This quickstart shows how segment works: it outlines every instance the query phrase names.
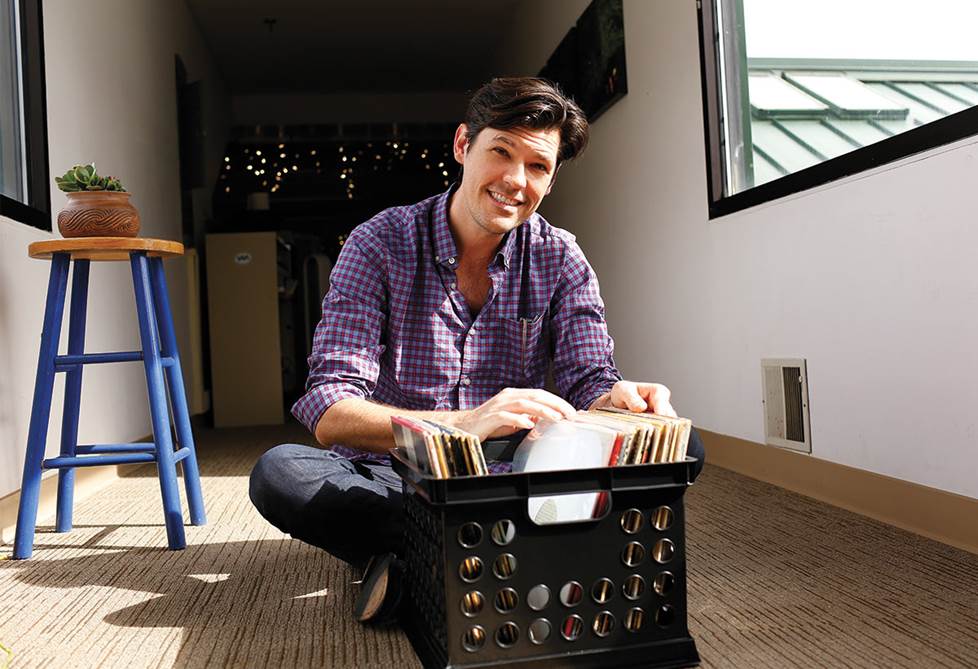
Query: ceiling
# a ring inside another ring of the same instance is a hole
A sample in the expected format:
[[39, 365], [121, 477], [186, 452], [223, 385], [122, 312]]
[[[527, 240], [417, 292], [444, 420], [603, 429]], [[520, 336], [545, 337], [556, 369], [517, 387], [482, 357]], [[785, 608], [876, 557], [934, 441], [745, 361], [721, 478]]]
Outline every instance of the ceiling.
[[476, 87], [493, 74], [495, 56], [513, 20], [519, 0], [282, 0], [186, 0], [233, 94], [440, 91], [466, 91]]

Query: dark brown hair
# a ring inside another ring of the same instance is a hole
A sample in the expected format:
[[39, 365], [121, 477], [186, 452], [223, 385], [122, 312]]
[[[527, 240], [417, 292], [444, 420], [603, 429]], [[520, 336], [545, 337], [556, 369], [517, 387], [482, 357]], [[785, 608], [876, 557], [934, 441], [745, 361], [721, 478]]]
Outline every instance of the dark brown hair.
[[578, 105], [563, 93], [556, 84], [542, 78], [526, 77], [493, 78], [477, 90], [469, 102], [464, 121], [467, 127], [466, 139], [471, 143], [479, 132], [487, 127], [504, 130], [519, 127], [537, 130], [560, 129], [560, 144], [558, 152], [558, 164], [564, 161], [571, 160], [582, 153], [588, 143], [589, 129], [586, 117]]

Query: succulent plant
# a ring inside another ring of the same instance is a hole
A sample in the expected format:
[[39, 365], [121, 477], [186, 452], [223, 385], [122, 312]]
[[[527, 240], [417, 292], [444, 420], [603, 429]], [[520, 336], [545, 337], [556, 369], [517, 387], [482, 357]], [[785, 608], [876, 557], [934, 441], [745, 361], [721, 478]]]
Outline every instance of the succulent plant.
[[96, 173], [95, 163], [85, 165], [75, 165], [61, 177], [55, 177], [59, 189], [65, 192], [96, 191], [109, 191], [126, 192], [124, 187], [117, 178], [110, 176], [101, 176]]

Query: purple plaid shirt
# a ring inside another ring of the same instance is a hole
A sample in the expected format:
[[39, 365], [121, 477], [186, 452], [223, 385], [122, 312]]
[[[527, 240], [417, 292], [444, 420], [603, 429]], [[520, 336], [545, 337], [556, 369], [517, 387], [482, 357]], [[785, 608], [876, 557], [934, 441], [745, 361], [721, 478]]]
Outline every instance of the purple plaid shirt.
[[[316, 328], [305, 395], [292, 407], [292, 414], [313, 433], [321, 416], [333, 403], [345, 398], [360, 398], [410, 410], [463, 410], [477, 407], [506, 387], [543, 388], [550, 363], [557, 392], [576, 408], [584, 409], [621, 378], [612, 358], [613, 342], [608, 334], [597, 279], [572, 234], [552, 226], [537, 214], [506, 235], [488, 270], [492, 285], [483, 308], [474, 318], [456, 282], [457, 250], [447, 221], [450, 190], [410, 206], [388, 208], [354, 229], [344, 245], [330, 276], [331, 287], [323, 299], [322, 319]], [[387, 461], [389, 457], [335, 445], [332, 449], [354, 460]]]

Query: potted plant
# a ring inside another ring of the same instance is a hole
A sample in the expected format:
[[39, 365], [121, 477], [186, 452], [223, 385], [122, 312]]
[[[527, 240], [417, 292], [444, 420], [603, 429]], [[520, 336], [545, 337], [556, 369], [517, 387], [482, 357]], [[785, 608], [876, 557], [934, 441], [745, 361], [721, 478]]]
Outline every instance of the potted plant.
[[72, 166], [62, 177], [55, 177], [58, 188], [67, 194], [68, 204], [58, 215], [58, 228], [64, 238], [97, 236], [134, 237], [139, 233], [140, 221], [138, 212], [129, 201], [131, 195], [115, 177], [98, 175], [94, 164]]

